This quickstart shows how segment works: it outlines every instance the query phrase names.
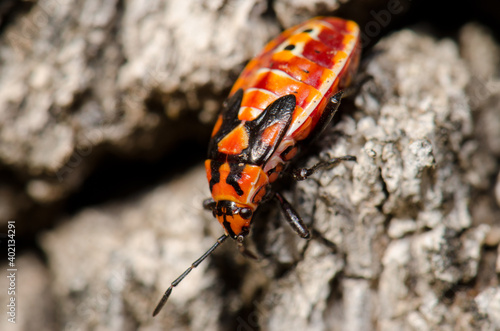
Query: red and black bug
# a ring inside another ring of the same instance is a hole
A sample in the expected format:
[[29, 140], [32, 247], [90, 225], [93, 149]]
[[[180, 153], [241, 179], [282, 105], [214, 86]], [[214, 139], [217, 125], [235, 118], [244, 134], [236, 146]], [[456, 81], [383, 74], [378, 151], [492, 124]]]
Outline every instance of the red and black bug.
[[[241, 245], [250, 228], [252, 217], [259, 204], [272, 198], [278, 201], [290, 225], [303, 238], [310, 239], [310, 233], [298, 214], [279, 192], [272, 192], [271, 185], [303, 146], [322, 132], [329, 123], [339, 107], [343, 91], [349, 84], [357, 68], [360, 55], [359, 27], [355, 22], [333, 17], [318, 17], [286, 30], [275, 39], [268, 43], [260, 54], [249, 62], [235, 83], [213, 129], [205, 167], [212, 197], [204, 202], [204, 208], [211, 210], [222, 226], [225, 232], [210, 249], [197, 260], [170, 285], [152, 315], [158, 314], [172, 291], [192, 269], [196, 267], [230, 236]], [[307, 178], [320, 168], [331, 166], [343, 160], [355, 160], [354, 156], [345, 156], [320, 163], [310, 168], [299, 169], [293, 172], [293, 177], [298, 180]]]

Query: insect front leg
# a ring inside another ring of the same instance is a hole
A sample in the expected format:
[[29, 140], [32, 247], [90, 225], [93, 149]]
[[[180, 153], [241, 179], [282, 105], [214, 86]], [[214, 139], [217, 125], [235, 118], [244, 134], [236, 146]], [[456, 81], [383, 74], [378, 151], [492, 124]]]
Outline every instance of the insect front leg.
[[297, 234], [301, 237], [305, 239], [310, 239], [311, 236], [309, 231], [301, 218], [297, 212], [293, 208], [289, 202], [279, 193], [275, 193], [275, 196], [279, 203], [284, 213], [286, 219], [291, 226]]
[[300, 181], [306, 179], [312, 175], [317, 171], [321, 169], [333, 168], [343, 161], [356, 161], [356, 157], [351, 155], [347, 155], [340, 157], [336, 158], [326, 161], [322, 161], [309, 168], [299, 168], [292, 171], [292, 177], [296, 180]]

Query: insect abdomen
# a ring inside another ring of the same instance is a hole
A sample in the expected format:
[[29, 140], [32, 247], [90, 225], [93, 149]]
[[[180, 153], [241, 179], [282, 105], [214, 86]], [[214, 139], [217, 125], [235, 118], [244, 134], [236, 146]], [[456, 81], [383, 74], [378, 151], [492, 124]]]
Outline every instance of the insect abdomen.
[[243, 71], [231, 90], [230, 96], [241, 88], [244, 92], [243, 98], [238, 114], [240, 120], [253, 120], [272, 102], [283, 95], [292, 94], [296, 95], [297, 106], [294, 112], [292, 121], [284, 140], [291, 136], [297, 141], [307, 138], [323, 111], [328, 100], [334, 93], [348, 85], [359, 60], [359, 29], [356, 23], [338, 18], [326, 17], [319, 17], [287, 30], [265, 47], [262, 53], [252, 60]]

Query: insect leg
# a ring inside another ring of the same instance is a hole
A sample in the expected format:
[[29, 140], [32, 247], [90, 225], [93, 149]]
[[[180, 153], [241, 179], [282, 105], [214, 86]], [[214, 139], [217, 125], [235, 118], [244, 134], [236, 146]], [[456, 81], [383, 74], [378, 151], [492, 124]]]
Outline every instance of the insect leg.
[[343, 93], [344, 91], [343, 97], [345, 97], [349, 98], [358, 93], [358, 92], [364, 84], [368, 81], [373, 79], [373, 76], [365, 72], [362, 72], [357, 74], [354, 81], [349, 85], [343, 89]]
[[356, 161], [356, 157], [351, 155], [347, 155], [345, 156], [339, 157], [326, 161], [322, 161], [309, 168], [299, 168], [292, 171], [292, 177], [296, 180], [302, 180], [306, 179], [315, 173], [318, 169], [332, 168], [339, 164], [340, 162], [345, 161]]
[[311, 236], [309, 231], [303, 221], [287, 200], [279, 193], [275, 193], [275, 196], [279, 203], [284, 213], [286, 219], [291, 226], [297, 234], [301, 237], [308, 240]]
[[331, 97], [322, 114], [318, 121], [317, 125], [311, 134], [304, 142], [305, 144], [309, 144], [310, 142], [315, 140], [326, 128], [330, 123], [332, 119], [337, 111], [340, 105], [341, 100], [344, 94], [344, 90], [340, 90]]
[[244, 237], [240, 237], [237, 239], [238, 241], [237, 246], [239, 251], [243, 256], [251, 258], [258, 261], [259, 259], [259, 258], [255, 252], [254, 254], [254, 252], [243, 245], [243, 241], [242, 239], [240, 240], [239, 238], [243, 238]]

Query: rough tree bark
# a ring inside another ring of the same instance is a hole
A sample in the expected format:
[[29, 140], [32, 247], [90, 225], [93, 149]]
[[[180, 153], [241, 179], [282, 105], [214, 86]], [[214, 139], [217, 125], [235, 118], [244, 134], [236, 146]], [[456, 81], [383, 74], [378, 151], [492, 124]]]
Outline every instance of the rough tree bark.
[[[357, 163], [347, 162], [286, 188], [284, 192], [317, 235], [311, 242], [298, 238], [271, 203], [256, 216], [250, 246], [263, 258], [259, 261], [245, 259], [228, 241], [176, 288], [161, 314], [153, 319], [150, 314], [165, 288], [221, 236], [222, 228], [200, 205], [209, 194], [202, 164], [127, 198], [84, 208], [71, 216], [58, 216], [50, 229], [36, 223], [36, 212], [52, 209], [52, 216], [95, 169], [100, 167], [103, 155], [114, 153], [142, 159], [145, 153], [160, 156], [188, 135], [208, 130], [225, 92], [244, 63], [284, 26], [289, 26], [309, 17], [343, 8], [337, 1], [275, 1], [271, 12], [266, 1], [97, 1], [47, 0], [16, 8], [0, 35], [0, 160], [1, 164], [0, 223], [14, 219], [21, 230], [37, 229], [36, 241], [47, 262], [33, 253], [34, 245], [19, 256], [18, 330], [391, 330], [500, 330], [500, 170], [500, 77], [500, 47], [488, 29], [476, 22], [462, 26], [457, 39], [439, 38], [412, 25], [385, 36], [372, 48], [365, 50], [361, 72], [365, 76], [354, 98], [343, 101], [337, 124], [328, 130], [303, 161], [307, 166], [332, 156], [356, 155]], [[365, 17], [374, 8], [383, 8], [391, 15], [399, 15], [383, 2], [372, 6], [351, 0], [344, 9], [357, 8], [366, 44], [379, 38], [364, 28], [377, 19]], [[0, 330], [14, 330], [13, 325], [1, 318]], [[9, 299], [1, 290], [0, 303]]]

